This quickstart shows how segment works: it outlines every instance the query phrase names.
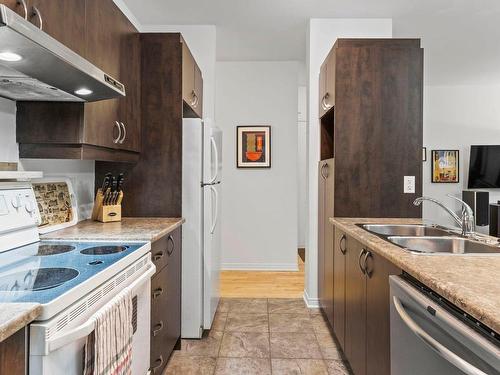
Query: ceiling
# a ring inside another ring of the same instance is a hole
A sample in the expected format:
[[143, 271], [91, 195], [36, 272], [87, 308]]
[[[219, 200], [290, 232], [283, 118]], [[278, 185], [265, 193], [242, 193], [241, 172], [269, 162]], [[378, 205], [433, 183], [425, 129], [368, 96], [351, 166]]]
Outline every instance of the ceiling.
[[263, 60], [305, 60], [307, 23], [310, 18], [394, 18], [394, 37], [422, 37], [426, 55], [426, 78], [437, 84], [447, 84], [451, 80], [455, 83], [472, 83], [469, 77], [473, 76], [476, 83], [478, 73], [487, 82], [495, 81], [500, 83], [500, 2], [496, 0], [281, 0], [140, 0], [122, 0], [142, 25], [217, 25], [217, 59], [242, 61]]

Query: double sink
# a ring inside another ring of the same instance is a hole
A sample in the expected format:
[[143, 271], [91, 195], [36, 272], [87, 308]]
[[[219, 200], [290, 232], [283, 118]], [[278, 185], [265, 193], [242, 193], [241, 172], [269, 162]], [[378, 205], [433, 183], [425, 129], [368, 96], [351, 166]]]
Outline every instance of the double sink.
[[362, 228], [387, 240], [409, 252], [417, 254], [448, 254], [471, 255], [500, 255], [500, 243], [496, 243], [492, 240], [486, 237], [466, 238], [452, 230], [437, 226], [413, 224], [360, 224]]

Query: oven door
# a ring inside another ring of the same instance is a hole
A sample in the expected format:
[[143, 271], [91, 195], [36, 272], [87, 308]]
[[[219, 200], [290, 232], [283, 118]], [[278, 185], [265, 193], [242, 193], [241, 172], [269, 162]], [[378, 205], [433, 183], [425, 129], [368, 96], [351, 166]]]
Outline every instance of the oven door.
[[[78, 308], [85, 304], [78, 302], [48, 321], [34, 323], [30, 325], [30, 342], [29, 375], [83, 375], [84, 349], [86, 338], [93, 330], [93, 321], [91, 317], [108, 303], [114, 297], [115, 293], [108, 293], [110, 297], [92, 305], [92, 307], [69, 324], [66, 322], [78, 313]], [[136, 279], [131, 277], [128, 283], [122, 282], [117, 290], [121, 290], [132, 287], [134, 311], [133, 320], [134, 332], [132, 344], [132, 374], [143, 375], [149, 373], [150, 361], [150, 297], [151, 277], [156, 271], [148, 253], [148, 261], [143, 270], [138, 270]], [[84, 303], [88, 306], [92, 301], [92, 297], [105, 290], [123, 274], [126, 274], [127, 269], [88, 295]], [[67, 323], [63, 330], [59, 327]], [[136, 269], [135, 263], [132, 268]]]

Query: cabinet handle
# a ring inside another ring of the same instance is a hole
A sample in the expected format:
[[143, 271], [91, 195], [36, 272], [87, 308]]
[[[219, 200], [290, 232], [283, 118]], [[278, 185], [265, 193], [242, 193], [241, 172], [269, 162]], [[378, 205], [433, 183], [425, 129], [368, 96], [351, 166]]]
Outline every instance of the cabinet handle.
[[324, 170], [326, 169], [324, 168], [328, 166], [328, 164], [326, 163], [324, 163], [321, 168], [320, 173], [322, 178], [325, 180], [327, 179], [327, 175], [325, 175]]
[[[342, 254], [345, 255], [347, 249], [345, 245], [346, 245], [346, 236], [344, 233], [341, 237], [340, 242], [340, 249]], [[343, 245], [344, 243], [344, 247]]]
[[156, 289], [155, 289], [152, 294], [152, 298], [155, 299], [160, 297], [163, 293], [163, 289], [161, 287]]
[[194, 100], [192, 106], [196, 108], [199, 103], [199, 97], [197, 95], [195, 90], [193, 90], [193, 96]]
[[118, 137], [114, 139], [113, 138], [113, 143], [117, 144], [120, 140], [122, 136], [122, 129], [119, 123], [117, 122], [119, 121], [115, 121], [115, 127], [119, 128], [118, 129]]
[[366, 249], [363, 248], [360, 253], [358, 259], [358, 264], [360, 269], [363, 274], [365, 274], [366, 270], [363, 267], [361, 261], [361, 259], [366, 252], [367, 252]]
[[161, 251], [157, 253], [153, 256], [153, 260], [156, 261], [160, 261], [158, 260], [162, 259], [165, 254], [165, 251], [161, 250]]
[[119, 142], [120, 144], [124, 144], [123, 143], [127, 135], [126, 127], [124, 123], [122, 122], [120, 123], [122, 128], [123, 128], [123, 135]]
[[328, 108], [326, 106], [325, 99], [326, 95], [324, 95], [321, 101], [321, 103], [322, 109], [326, 111]]
[[21, 5], [23, 7], [24, 15], [24, 19], [27, 20], [28, 18], [28, 12], [27, 5], [25, 0], [17, 0], [16, 3], [17, 5]]
[[191, 103], [189, 104], [193, 107], [195, 107], [196, 101], [197, 96], [196, 95], [194, 88], [191, 93], [192, 99]]
[[153, 336], [155, 336], [163, 329], [164, 325], [163, 321], [160, 321], [159, 323], [155, 325], [153, 330], [152, 332]]
[[168, 237], [168, 241], [170, 241], [172, 245], [172, 247], [169, 251], [167, 248], [168, 257], [169, 255], [170, 257], [175, 249], [175, 241], [172, 235], [169, 235]]
[[364, 257], [363, 262], [363, 267], [365, 271], [365, 275], [367, 275], [370, 279], [373, 273], [373, 269], [369, 270], [367, 266], [367, 262], [368, 258], [373, 258], [373, 256], [371, 252], [369, 251], [367, 251]]
[[163, 363], [163, 357], [161, 354], [159, 358], [155, 360], [155, 364], [157, 363], [159, 364], [151, 368], [152, 373], [154, 374], [158, 369], [162, 367]]
[[43, 19], [40, 11], [37, 7], [33, 5], [32, 8], [33, 11], [32, 12], [31, 17], [36, 16], [37, 16], [39, 22], [39, 26], [38, 26], [40, 30], [43, 30]]

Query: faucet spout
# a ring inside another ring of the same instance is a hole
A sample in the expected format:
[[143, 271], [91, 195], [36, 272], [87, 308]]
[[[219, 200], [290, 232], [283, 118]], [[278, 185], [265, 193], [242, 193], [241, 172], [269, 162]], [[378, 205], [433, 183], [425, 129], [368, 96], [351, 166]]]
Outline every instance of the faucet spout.
[[418, 206], [422, 204], [424, 200], [425, 201], [429, 201], [439, 206], [449, 213], [450, 215], [458, 225], [460, 228], [462, 225], [462, 219], [454, 212], [443, 204], [443, 203], [436, 199], [429, 197], [424, 196], [414, 200], [414, 205]]

